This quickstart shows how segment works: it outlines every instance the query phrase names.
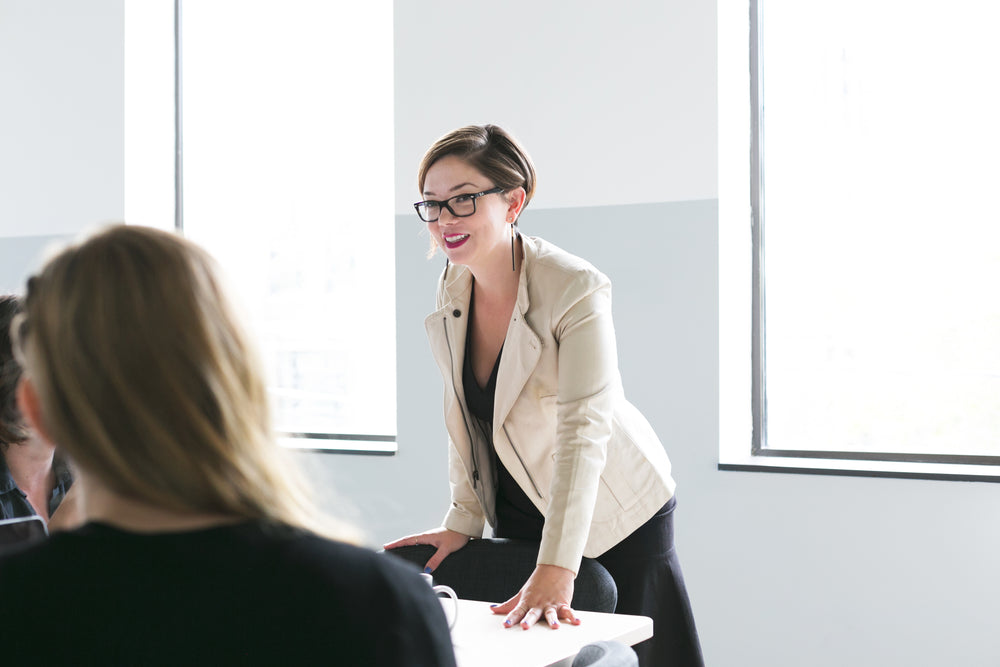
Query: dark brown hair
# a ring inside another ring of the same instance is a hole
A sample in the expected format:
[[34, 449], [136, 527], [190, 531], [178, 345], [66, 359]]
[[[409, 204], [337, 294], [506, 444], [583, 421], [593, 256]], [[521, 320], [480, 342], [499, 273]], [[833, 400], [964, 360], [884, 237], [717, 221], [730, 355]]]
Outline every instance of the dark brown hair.
[[470, 125], [452, 131], [437, 140], [424, 155], [418, 170], [418, 191], [422, 193], [427, 173], [431, 166], [443, 157], [455, 155], [465, 161], [498, 186], [508, 191], [522, 186], [526, 192], [525, 207], [530, 202], [536, 186], [536, 174], [531, 158], [515, 138], [497, 125]]
[[9, 445], [23, 442], [27, 439], [28, 434], [16, 402], [16, 388], [22, 374], [21, 366], [14, 357], [10, 332], [12, 320], [21, 310], [20, 298], [13, 295], [1, 295], [0, 300], [0, 447], [6, 449]]

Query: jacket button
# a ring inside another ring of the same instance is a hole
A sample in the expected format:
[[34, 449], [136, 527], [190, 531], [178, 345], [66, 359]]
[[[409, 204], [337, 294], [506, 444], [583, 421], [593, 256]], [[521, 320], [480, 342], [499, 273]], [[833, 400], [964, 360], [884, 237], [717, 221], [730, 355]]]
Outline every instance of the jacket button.
[[454, 309], [452, 315], [457, 318], [461, 317], [462, 312], [458, 309]]

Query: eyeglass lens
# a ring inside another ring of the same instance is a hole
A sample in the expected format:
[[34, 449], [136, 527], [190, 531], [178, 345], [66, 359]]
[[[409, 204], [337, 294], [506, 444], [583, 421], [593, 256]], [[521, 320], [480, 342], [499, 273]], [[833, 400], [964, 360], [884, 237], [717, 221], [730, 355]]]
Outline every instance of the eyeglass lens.
[[437, 220], [441, 213], [442, 204], [456, 217], [466, 217], [474, 214], [476, 210], [476, 197], [469, 195], [460, 195], [443, 202], [423, 202], [418, 205], [417, 209], [418, 213], [422, 219], [429, 222]]

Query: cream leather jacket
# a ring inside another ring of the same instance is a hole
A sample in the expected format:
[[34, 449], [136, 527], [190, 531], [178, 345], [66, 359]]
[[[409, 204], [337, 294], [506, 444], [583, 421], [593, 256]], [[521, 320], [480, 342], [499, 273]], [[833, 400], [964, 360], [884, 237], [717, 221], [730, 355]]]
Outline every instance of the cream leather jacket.
[[632, 533], [672, 497], [675, 486], [665, 450], [647, 420], [623, 397], [612, 318], [610, 280], [588, 263], [540, 239], [522, 236], [524, 257], [516, 301], [504, 343], [496, 388], [492, 444], [479, 434], [465, 405], [462, 375], [473, 276], [465, 266], [447, 265], [438, 285], [437, 310], [424, 320], [433, 353], [444, 379], [444, 412], [449, 438], [451, 505], [443, 523], [446, 528], [475, 537], [482, 536], [485, 522], [495, 523], [495, 474], [491, 467], [491, 448], [545, 518], [538, 563], [556, 565], [578, 572], [581, 556], [597, 557]]

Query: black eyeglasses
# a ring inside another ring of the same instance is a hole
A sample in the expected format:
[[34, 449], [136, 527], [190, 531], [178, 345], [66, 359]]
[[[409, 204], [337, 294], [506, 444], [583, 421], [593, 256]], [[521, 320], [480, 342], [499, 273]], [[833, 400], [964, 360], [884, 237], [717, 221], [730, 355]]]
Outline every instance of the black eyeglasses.
[[436, 222], [439, 218], [443, 207], [448, 209], [454, 217], [467, 217], [473, 215], [476, 211], [476, 200], [480, 197], [491, 194], [504, 192], [504, 188], [496, 187], [491, 189], [472, 194], [461, 194], [443, 201], [429, 200], [415, 203], [414, 207], [421, 220], [425, 222]]

